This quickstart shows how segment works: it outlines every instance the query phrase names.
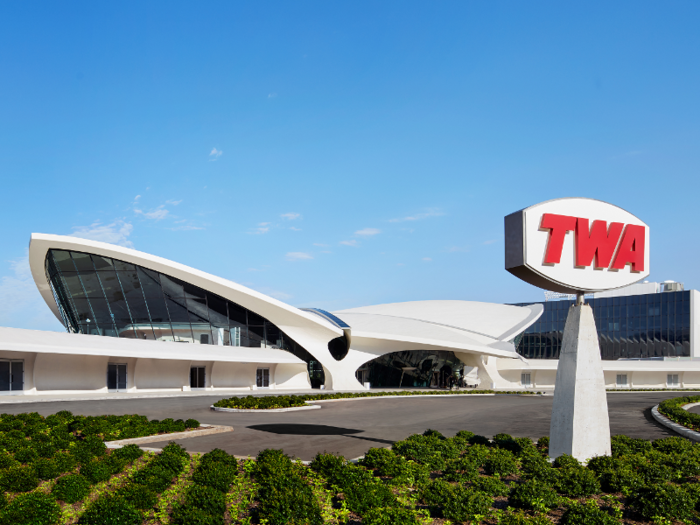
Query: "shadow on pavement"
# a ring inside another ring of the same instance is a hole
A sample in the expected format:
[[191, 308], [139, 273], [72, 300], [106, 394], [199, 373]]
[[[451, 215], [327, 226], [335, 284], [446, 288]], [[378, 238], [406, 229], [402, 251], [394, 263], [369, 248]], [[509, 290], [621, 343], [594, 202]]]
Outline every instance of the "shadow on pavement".
[[296, 435], [319, 436], [340, 436], [369, 441], [393, 445], [394, 441], [383, 439], [357, 436], [353, 434], [363, 433], [365, 430], [343, 428], [325, 425], [303, 424], [262, 424], [248, 426], [247, 428], [260, 431], [272, 433], [280, 435]]

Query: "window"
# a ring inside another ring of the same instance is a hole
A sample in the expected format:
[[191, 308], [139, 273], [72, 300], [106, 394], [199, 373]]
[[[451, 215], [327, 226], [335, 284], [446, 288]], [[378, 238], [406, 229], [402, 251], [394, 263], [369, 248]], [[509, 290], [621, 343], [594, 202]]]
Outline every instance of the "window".
[[617, 387], [627, 387], [628, 385], [628, 379], [627, 374], [617, 374], [616, 383]]
[[528, 387], [532, 386], [531, 379], [531, 374], [529, 373], [522, 373], [521, 376], [521, 386]]
[[679, 376], [678, 374], [668, 374], [667, 377], [667, 387], [680, 387]]
[[113, 391], [125, 391], [127, 387], [127, 364], [109, 363], [107, 373], [107, 389]]
[[23, 390], [23, 360], [2, 360], [0, 363], [0, 391], [18, 391]]
[[191, 367], [190, 374], [190, 388], [205, 388], [206, 384], [205, 367]]
[[258, 388], [269, 388], [269, 368], [258, 368], [256, 376], [256, 384]]

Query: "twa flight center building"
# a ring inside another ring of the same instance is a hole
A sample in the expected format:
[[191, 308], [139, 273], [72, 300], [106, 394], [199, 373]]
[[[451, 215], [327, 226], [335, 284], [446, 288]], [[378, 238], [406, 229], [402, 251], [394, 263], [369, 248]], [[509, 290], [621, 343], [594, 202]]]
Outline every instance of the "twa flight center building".
[[[311, 308], [299, 309], [235, 283], [159, 257], [110, 244], [56, 235], [32, 234], [29, 253], [32, 276], [47, 305], [66, 328], [67, 334], [0, 327], [0, 395], [123, 392], [171, 392], [204, 389], [212, 391], [274, 389], [296, 392], [320, 387], [330, 390], [358, 390], [370, 388], [445, 388], [453, 384], [509, 390], [553, 388], [565, 316], [572, 301], [567, 297], [535, 304], [509, 305], [464, 301], [422, 301], [369, 306], [332, 312]], [[607, 385], [612, 388], [667, 387], [700, 387], [698, 291], [685, 291], [680, 283], [646, 283], [593, 295], [589, 301], [596, 316]]]

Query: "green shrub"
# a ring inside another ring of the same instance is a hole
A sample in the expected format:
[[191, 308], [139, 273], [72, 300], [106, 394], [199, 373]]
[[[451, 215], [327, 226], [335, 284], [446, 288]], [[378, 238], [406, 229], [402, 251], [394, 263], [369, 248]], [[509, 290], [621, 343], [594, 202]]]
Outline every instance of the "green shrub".
[[642, 439], [632, 438], [622, 435], [617, 435], [612, 437], [611, 440], [612, 456], [615, 457], [625, 456], [639, 453], [644, 454], [654, 449], [649, 441]]
[[200, 422], [194, 419], [187, 419], [185, 422], [186, 429], [187, 428], [197, 428], [200, 426]]
[[527, 456], [522, 460], [521, 469], [521, 474], [523, 478], [536, 480], [549, 486], [555, 486], [558, 480], [558, 470], [552, 467], [548, 460], [541, 456]]
[[395, 453], [425, 465], [433, 471], [443, 470], [446, 465], [446, 460], [456, 459], [460, 454], [461, 450], [452, 441], [433, 436], [412, 435], [408, 439], [394, 443], [392, 449]]
[[131, 462], [143, 456], [144, 452], [136, 444], [130, 444], [114, 450], [110, 454], [118, 458]]
[[34, 448], [38, 456], [44, 458], [52, 458], [58, 450], [59, 448], [58, 444], [52, 441], [45, 441], [36, 443]]
[[571, 456], [566, 454], [562, 454], [554, 460], [553, 465], [556, 468], [577, 468], [581, 466], [581, 464], [578, 460]]
[[397, 455], [391, 449], [375, 448], [371, 448], [366, 454], [360, 463], [365, 466], [376, 469], [375, 475], [394, 478], [393, 483], [399, 483], [413, 485], [427, 479], [430, 474], [429, 470], [421, 465]]
[[652, 445], [655, 449], [667, 454], [672, 453], [684, 453], [691, 452], [694, 446], [688, 439], [677, 436], [663, 438], [652, 441]]
[[142, 510], [148, 510], [154, 507], [158, 500], [158, 494], [149, 487], [133, 483], [130, 483], [123, 487], [117, 492], [118, 496], [122, 498], [137, 509]]
[[171, 519], [171, 523], [174, 525], [224, 525], [224, 516], [220, 515], [212, 515], [202, 510], [195, 507], [189, 507], [182, 505], [175, 505]]
[[522, 452], [523, 448], [520, 442], [516, 441], [510, 434], [501, 433], [497, 434], [493, 437], [493, 444], [500, 448], [507, 450], [511, 452], [516, 455], [518, 455]]
[[663, 460], [664, 464], [672, 470], [672, 478], [677, 479], [684, 477], [694, 477], [700, 475], [700, 462], [694, 454], [686, 453], [667, 453]]
[[416, 516], [415, 513], [408, 509], [402, 507], [400, 508], [381, 508], [371, 509], [363, 515], [362, 525], [419, 525], [419, 521]]
[[552, 525], [552, 521], [545, 515], [538, 515], [530, 516], [526, 514], [521, 510], [515, 511], [511, 510], [501, 517], [497, 525]]
[[311, 469], [329, 479], [333, 479], [337, 477], [342, 470], [345, 464], [345, 459], [341, 456], [325, 453], [318, 453], [309, 465]]
[[676, 485], [668, 483], [663, 483], [655, 485], [643, 487], [632, 497], [631, 505], [645, 518], [651, 520], [655, 520], [659, 518], [682, 520], [691, 519], [693, 510], [696, 503], [692, 495]]
[[484, 464], [491, 451], [490, 447], [480, 444], [475, 444], [466, 449], [463, 458], [467, 458], [478, 468], [482, 467]]
[[37, 459], [38, 455], [36, 451], [32, 448], [23, 448], [15, 452], [14, 456], [15, 460], [19, 461], [19, 462], [24, 464], [31, 463]]
[[[260, 518], [266, 520], [271, 525], [282, 525], [287, 523], [295, 525], [307, 524], [312, 525], [321, 525], [322, 519], [319, 504], [310, 486], [304, 481], [297, 468], [281, 450], [266, 449], [259, 454], [255, 468], [254, 474], [260, 486], [258, 493], [259, 504], [257, 511]], [[347, 504], [350, 505], [350, 497]]]
[[583, 505], [575, 502], [564, 514], [561, 521], [562, 525], [621, 525], [621, 521], [597, 507], [593, 500], [587, 504]]
[[143, 518], [140, 512], [123, 498], [114, 494], [101, 497], [92, 502], [81, 516], [78, 522], [82, 525], [141, 525]]
[[587, 468], [595, 472], [600, 475], [603, 471], [611, 470], [619, 467], [619, 462], [615, 459], [609, 456], [597, 456], [590, 459], [587, 464]]
[[198, 484], [210, 487], [225, 494], [237, 476], [237, 469], [229, 465], [218, 463], [210, 464], [200, 465], [193, 475], [193, 481]]
[[0, 451], [0, 470], [4, 470], [19, 463], [14, 459], [13, 455], [6, 451]]
[[197, 508], [210, 514], [217, 515], [223, 515], [226, 509], [226, 499], [224, 494], [218, 490], [210, 487], [194, 484], [188, 491], [185, 498], [185, 505]]
[[472, 432], [464, 430], [463, 430], [456, 433], [455, 437], [469, 441], [475, 434]]
[[498, 478], [486, 476], [475, 478], [471, 485], [472, 489], [495, 497], [500, 496], [507, 496], [510, 492], [510, 487]]
[[468, 440], [471, 445], [477, 445], [490, 446], [491, 442], [489, 439], [484, 436], [480, 435], [473, 435]]
[[35, 461], [33, 466], [36, 470], [38, 477], [43, 480], [47, 480], [56, 478], [57, 476], [61, 474], [61, 471], [56, 463], [53, 459], [40, 458]]
[[452, 496], [454, 489], [452, 485], [441, 479], [437, 479], [423, 485], [420, 490], [419, 495], [420, 500], [426, 505], [427, 505], [432, 516], [437, 517], [443, 517], [443, 506], [445, 501]]
[[620, 492], [627, 496], [631, 495], [644, 485], [644, 478], [634, 470], [628, 467], [619, 467], [605, 471], [600, 474], [600, 478], [601, 487], [605, 492], [614, 493]]
[[453, 521], [461, 522], [480, 521], [490, 510], [493, 500], [490, 496], [481, 492], [470, 490], [460, 486], [454, 489], [452, 493], [444, 503], [443, 508], [443, 513], [446, 518]]
[[7, 469], [0, 474], [0, 486], [3, 490], [15, 492], [27, 492], [32, 490], [38, 486], [39, 482], [36, 470], [31, 466], [20, 465]]
[[511, 493], [510, 500], [510, 505], [519, 508], [546, 512], [547, 511], [558, 506], [559, 498], [555, 490], [549, 486], [536, 480], [530, 480], [515, 487]]
[[541, 449], [545, 449], [545, 450], [549, 448], [549, 444], [550, 440], [548, 436], [543, 436], [537, 440], [537, 448]]
[[57, 524], [61, 515], [61, 509], [52, 495], [36, 492], [34, 493], [24, 494], [20, 495], [7, 505], [0, 513], [0, 524], [5, 525], [52, 525]]
[[112, 474], [111, 470], [106, 462], [96, 459], [82, 465], [80, 469], [80, 474], [90, 481], [91, 484], [95, 484], [101, 482], [109, 480], [111, 478]]
[[148, 466], [138, 471], [132, 478], [133, 483], [148, 487], [157, 493], [161, 492], [170, 486], [176, 474], [171, 470], [149, 464]]
[[490, 452], [484, 463], [483, 467], [485, 472], [490, 475], [506, 476], [517, 471], [517, 465], [515, 457], [512, 452], [502, 449], [493, 449]]
[[72, 471], [77, 466], [77, 460], [70, 452], [66, 451], [60, 451], [54, 455], [53, 460], [56, 464], [58, 470], [61, 473]]
[[557, 488], [560, 493], [575, 497], [589, 496], [600, 493], [601, 488], [596, 474], [592, 471], [583, 467], [568, 467], [559, 469]]
[[58, 479], [56, 483], [52, 489], [52, 493], [56, 499], [72, 504], [84, 499], [90, 492], [91, 485], [87, 478], [78, 474], [69, 474]]
[[449, 481], [467, 482], [475, 480], [479, 475], [478, 467], [471, 457], [467, 456], [463, 456], [456, 460], [449, 462], [443, 472], [443, 477]]

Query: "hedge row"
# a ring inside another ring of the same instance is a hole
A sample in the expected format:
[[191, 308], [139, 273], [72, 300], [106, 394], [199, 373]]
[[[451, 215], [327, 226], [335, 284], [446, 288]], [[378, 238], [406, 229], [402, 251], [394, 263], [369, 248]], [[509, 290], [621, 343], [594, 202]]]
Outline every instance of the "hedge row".
[[233, 397], [217, 401], [213, 406], [221, 408], [252, 409], [272, 409], [304, 406], [307, 401], [312, 401], [357, 398], [393, 396], [415, 396], [438, 395], [460, 395], [483, 394], [539, 394], [543, 392], [519, 391], [469, 390], [447, 391], [442, 390], [438, 391], [433, 390], [423, 391], [412, 390], [407, 391], [383, 392], [385, 391], [368, 392], [292, 395], [268, 396], [255, 397], [251, 395], [243, 397]]
[[694, 430], [700, 430], [700, 414], [691, 413], [681, 407], [687, 404], [700, 402], [700, 396], [691, 396], [687, 397], [680, 397], [669, 399], [660, 403], [658, 408], [659, 412], [671, 420], [688, 428]]

